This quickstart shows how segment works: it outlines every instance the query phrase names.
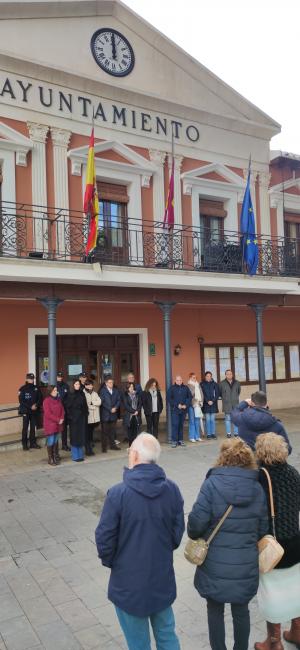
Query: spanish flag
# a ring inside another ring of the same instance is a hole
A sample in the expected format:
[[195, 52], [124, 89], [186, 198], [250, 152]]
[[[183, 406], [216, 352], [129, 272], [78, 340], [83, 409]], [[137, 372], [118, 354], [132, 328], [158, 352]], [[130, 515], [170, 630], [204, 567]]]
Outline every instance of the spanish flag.
[[171, 174], [170, 176], [168, 194], [165, 212], [164, 217], [164, 222], [163, 224], [164, 228], [169, 228], [167, 229], [172, 230], [174, 226], [174, 159], [173, 157], [172, 162]]
[[98, 230], [99, 202], [96, 181], [96, 175], [94, 153], [94, 127], [91, 133], [89, 147], [86, 177], [86, 185], [84, 199], [84, 211], [89, 220], [89, 227], [88, 238], [86, 246], [86, 256], [96, 247]]

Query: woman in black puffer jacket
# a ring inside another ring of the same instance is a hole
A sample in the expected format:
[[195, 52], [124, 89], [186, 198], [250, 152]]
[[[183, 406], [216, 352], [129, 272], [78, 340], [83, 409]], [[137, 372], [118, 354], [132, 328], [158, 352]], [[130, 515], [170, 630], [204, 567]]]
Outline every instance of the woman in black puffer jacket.
[[[300, 500], [300, 476], [297, 470], [287, 463], [288, 453], [288, 447], [283, 437], [275, 433], [266, 433], [258, 436], [256, 440], [256, 452], [258, 461], [269, 473], [271, 479], [274, 503], [276, 536], [278, 541], [284, 549], [284, 554], [278, 565], [271, 572], [261, 575], [258, 593], [258, 601], [261, 614], [267, 621], [268, 636], [265, 642], [255, 644], [256, 650], [284, 650], [281, 640], [281, 625], [283, 621], [291, 620], [291, 629], [283, 633], [285, 640], [295, 644], [300, 648], [300, 539], [299, 522]], [[269, 494], [267, 478], [264, 472], [260, 472], [260, 479], [269, 501]], [[269, 533], [272, 534], [271, 516], [269, 513]]]
[[250, 623], [248, 604], [257, 592], [259, 578], [258, 567], [258, 540], [268, 532], [268, 517], [267, 504], [263, 488], [259, 483], [257, 468], [252, 450], [239, 438], [225, 440], [222, 445], [219, 458], [215, 467], [209, 470], [189, 517], [187, 531], [190, 538], [208, 537], [229, 506], [234, 506], [210, 545], [205, 562], [196, 569], [194, 584], [201, 596], [207, 600], [209, 634], [211, 649], [218, 650], [225, 647], [224, 604], [230, 602], [233, 620], [235, 647], [239, 650], [248, 650]]

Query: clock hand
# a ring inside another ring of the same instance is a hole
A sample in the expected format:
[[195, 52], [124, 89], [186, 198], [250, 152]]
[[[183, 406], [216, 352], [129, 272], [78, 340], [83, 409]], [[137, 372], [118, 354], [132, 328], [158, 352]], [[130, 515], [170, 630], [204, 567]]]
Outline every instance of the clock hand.
[[112, 50], [112, 57], [115, 61], [117, 57], [116, 50], [115, 36], [113, 32], [111, 36]]

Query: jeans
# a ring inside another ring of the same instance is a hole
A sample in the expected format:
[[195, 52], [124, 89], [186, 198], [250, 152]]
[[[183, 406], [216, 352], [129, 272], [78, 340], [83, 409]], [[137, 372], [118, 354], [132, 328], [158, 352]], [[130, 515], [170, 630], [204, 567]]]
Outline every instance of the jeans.
[[[224, 603], [219, 603], [211, 599], [207, 599], [207, 607], [210, 647], [211, 645], [212, 650], [226, 650], [225, 637], [224, 608]], [[248, 650], [248, 644], [250, 632], [250, 619], [248, 607], [248, 603], [244, 604], [231, 604], [231, 610], [233, 622], [234, 638], [234, 643], [233, 650]]]
[[166, 609], [148, 617], [138, 617], [128, 614], [117, 607], [115, 609], [128, 646], [128, 650], [151, 650], [151, 644], [149, 626], [149, 619], [151, 624], [156, 643], [157, 650], [180, 650], [179, 642], [175, 630], [175, 621], [172, 608], [171, 606]]
[[171, 415], [172, 433], [172, 442], [176, 442], [176, 443], [183, 440], [183, 430], [184, 422], [186, 414], [186, 410], [182, 410], [184, 411], [177, 413], [176, 411], [172, 411]]
[[52, 446], [58, 442], [58, 438], [59, 434], [57, 433], [58, 434], [54, 434], [47, 436], [47, 446]]
[[[225, 430], [227, 435], [231, 434], [231, 418], [229, 413], [225, 413]], [[234, 424], [232, 422], [233, 426], [233, 432], [235, 436], [238, 436], [238, 427]]]
[[215, 435], [215, 413], [206, 413], [205, 415], [206, 425], [206, 429], [207, 437], [212, 437], [210, 436]]
[[77, 461], [84, 458], [84, 452], [83, 447], [75, 446], [71, 445], [71, 457], [73, 461]]
[[196, 418], [194, 409], [191, 405], [188, 410], [189, 424], [189, 439], [192, 440], [199, 440], [200, 438], [200, 418]]

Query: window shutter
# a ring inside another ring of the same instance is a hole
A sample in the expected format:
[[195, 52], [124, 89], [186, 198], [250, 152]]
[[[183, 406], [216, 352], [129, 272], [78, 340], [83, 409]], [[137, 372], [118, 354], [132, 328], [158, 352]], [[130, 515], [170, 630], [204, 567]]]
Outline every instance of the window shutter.
[[224, 218], [227, 216], [227, 212], [224, 208], [224, 205], [222, 201], [215, 201], [203, 199], [200, 199], [199, 206], [200, 204], [200, 215], [203, 216], [222, 218]]
[[97, 183], [97, 188], [98, 192], [99, 200], [111, 201], [119, 203], [128, 203], [129, 199], [127, 190], [127, 186], [121, 185], [99, 181]]

